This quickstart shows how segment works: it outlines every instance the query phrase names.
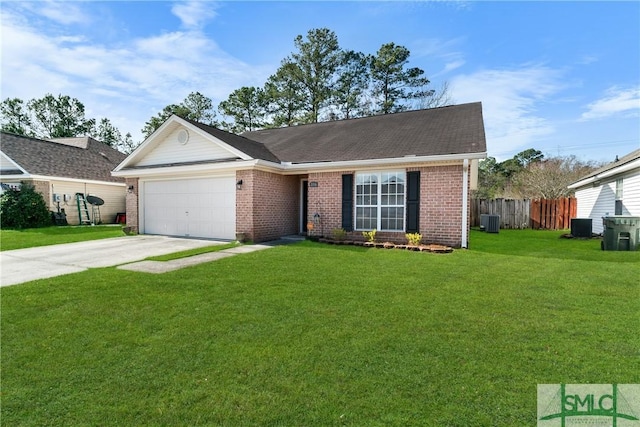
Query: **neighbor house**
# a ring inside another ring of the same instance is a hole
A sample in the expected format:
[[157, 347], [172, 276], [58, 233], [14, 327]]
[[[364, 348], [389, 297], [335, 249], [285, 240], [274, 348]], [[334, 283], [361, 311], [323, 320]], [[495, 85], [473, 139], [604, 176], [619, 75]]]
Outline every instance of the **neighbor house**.
[[613, 215], [640, 216], [640, 148], [619, 159], [595, 171], [569, 186], [570, 189], [574, 189], [577, 200], [577, 218], [592, 218], [592, 232], [597, 233], [603, 233], [603, 217]]
[[487, 156], [481, 103], [469, 104], [257, 131], [237, 135], [175, 116], [171, 117], [151, 135], [124, 161], [114, 170], [113, 175], [127, 179], [127, 225], [139, 233], [226, 239], [244, 238], [258, 242], [293, 234], [330, 236], [335, 229], [345, 229], [351, 236], [362, 238], [362, 231], [376, 229], [380, 239], [404, 242], [406, 232], [420, 232], [425, 242], [467, 247], [469, 226], [469, 195], [477, 180], [478, 160]]
[[[76, 224], [80, 223], [76, 194], [97, 196], [105, 202], [99, 207], [101, 223], [115, 223], [117, 213], [125, 213], [125, 179], [112, 176], [111, 171], [127, 156], [105, 144], [88, 137], [68, 138], [44, 140], [1, 132], [0, 137], [0, 181], [4, 187], [16, 186], [23, 182], [32, 184], [42, 195], [50, 211], [57, 212], [64, 209], [69, 224]], [[94, 209], [88, 206], [90, 216]]]

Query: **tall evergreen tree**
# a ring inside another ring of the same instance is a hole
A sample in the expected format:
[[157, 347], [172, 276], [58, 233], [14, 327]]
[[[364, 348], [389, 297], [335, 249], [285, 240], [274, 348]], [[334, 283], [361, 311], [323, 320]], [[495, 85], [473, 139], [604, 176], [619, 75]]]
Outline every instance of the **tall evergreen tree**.
[[340, 61], [341, 54], [336, 33], [326, 28], [309, 30], [306, 41], [301, 34], [297, 36], [294, 43], [298, 51], [285, 60], [285, 64], [290, 63], [296, 67], [285, 67], [285, 70], [293, 72], [293, 79], [300, 83], [303, 90], [302, 95], [305, 102], [306, 117], [305, 121], [309, 123], [318, 122], [321, 109], [328, 104], [332, 96], [335, 74]]
[[424, 71], [419, 68], [406, 68], [410, 52], [406, 47], [397, 45], [393, 43], [386, 43], [380, 48], [371, 63], [371, 74], [373, 85], [373, 94], [377, 101], [377, 112], [385, 114], [404, 111], [409, 108], [408, 101], [414, 100], [423, 97], [428, 93], [426, 87], [430, 81], [424, 76]]
[[214, 109], [212, 100], [198, 92], [192, 92], [179, 104], [171, 104], [166, 106], [155, 116], [149, 119], [141, 131], [146, 139], [158, 128], [173, 114], [211, 126], [217, 126], [218, 122], [215, 120], [216, 114]]
[[25, 111], [25, 107], [23, 100], [16, 98], [8, 98], [0, 103], [0, 130], [19, 135], [29, 135], [31, 124], [29, 117], [28, 111]]
[[369, 72], [371, 57], [359, 52], [349, 50], [342, 52], [339, 65], [337, 72], [338, 77], [334, 89], [334, 93], [333, 102], [343, 118], [347, 119], [360, 116], [366, 114], [366, 105], [365, 98], [366, 92], [369, 86], [370, 78]]
[[122, 140], [122, 136], [120, 131], [112, 124], [108, 118], [102, 118], [97, 124], [92, 131], [92, 137], [105, 144], [115, 148], [119, 145]]
[[237, 133], [241, 133], [245, 131], [251, 131], [264, 126], [264, 120], [266, 112], [265, 99], [264, 91], [260, 88], [252, 87], [243, 87], [232, 92], [227, 100], [219, 103], [219, 110], [224, 114], [233, 118], [235, 123], [226, 126], [229, 130]]
[[292, 126], [304, 122], [302, 118], [305, 104], [305, 99], [301, 82], [295, 76], [299, 72], [297, 65], [292, 63], [284, 62], [274, 75], [270, 76], [265, 85], [264, 91], [267, 113], [270, 118], [270, 122], [265, 124], [266, 127], [273, 127]]

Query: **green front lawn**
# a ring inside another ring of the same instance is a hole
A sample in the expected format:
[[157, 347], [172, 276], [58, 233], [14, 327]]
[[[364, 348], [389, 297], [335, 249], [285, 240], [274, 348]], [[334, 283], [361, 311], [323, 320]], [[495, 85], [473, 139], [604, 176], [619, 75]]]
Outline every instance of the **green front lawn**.
[[0, 229], [0, 250], [10, 250], [75, 242], [125, 236], [120, 225], [102, 225], [100, 226], [57, 226], [19, 230]]
[[598, 240], [559, 240], [560, 233], [535, 231], [502, 231], [495, 235], [472, 231], [470, 249], [443, 255], [304, 242], [236, 256], [159, 276], [107, 268], [2, 288], [2, 423], [8, 425], [45, 425], [402, 426], [535, 426], [537, 383], [640, 383], [640, 284], [640, 253], [600, 252]]

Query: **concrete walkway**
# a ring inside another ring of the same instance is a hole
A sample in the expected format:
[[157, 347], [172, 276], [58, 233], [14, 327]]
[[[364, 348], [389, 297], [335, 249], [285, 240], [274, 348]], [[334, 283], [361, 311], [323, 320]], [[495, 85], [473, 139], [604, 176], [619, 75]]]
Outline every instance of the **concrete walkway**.
[[162, 236], [141, 235], [39, 247], [0, 252], [0, 286], [8, 286], [40, 279], [44, 279], [83, 271], [89, 268], [95, 268], [115, 266], [127, 270], [154, 273], [162, 273], [239, 254], [266, 249], [277, 245], [289, 243], [304, 239], [298, 236], [285, 237], [279, 240], [262, 244], [238, 246], [239, 247], [164, 262], [158, 261], [144, 261], [149, 257], [169, 254], [196, 248], [227, 243], [222, 241], [180, 238]]
[[275, 244], [251, 245], [241, 246], [234, 248], [177, 259], [169, 261], [151, 261], [147, 260], [118, 266], [118, 269], [150, 273], [163, 273], [180, 269], [186, 267], [213, 261], [239, 254], [252, 252], [271, 248]]

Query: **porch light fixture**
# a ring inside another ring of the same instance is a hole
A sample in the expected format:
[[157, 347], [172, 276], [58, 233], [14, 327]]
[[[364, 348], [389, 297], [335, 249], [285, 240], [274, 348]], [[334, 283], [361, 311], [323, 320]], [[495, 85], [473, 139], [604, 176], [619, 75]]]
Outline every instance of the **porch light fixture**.
[[237, 190], [241, 190], [243, 184], [243, 180], [241, 179], [236, 182], [236, 188]]
[[129, 185], [128, 190], [129, 193], [133, 193], [134, 189], [134, 186], [133, 185]]

